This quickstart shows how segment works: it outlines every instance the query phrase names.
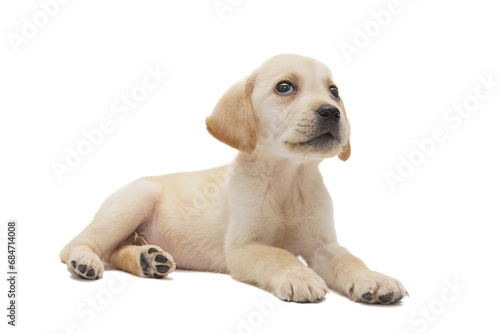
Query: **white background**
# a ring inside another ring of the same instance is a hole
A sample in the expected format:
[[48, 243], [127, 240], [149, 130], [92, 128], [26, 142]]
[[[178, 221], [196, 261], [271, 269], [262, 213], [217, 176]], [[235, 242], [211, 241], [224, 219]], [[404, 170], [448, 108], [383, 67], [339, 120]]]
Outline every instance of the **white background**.
[[[38, 1], [11, 1], [0, 4], [1, 49], [0, 76], [0, 127], [1, 167], [0, 205], [2, 269], [6, 274], [6, 223], [10, 218], [19, 221], [18, 328], [6, 326], [7, 284], [3, 278], [0, 287], [2, 332], [63, 333], [157, 332], [180, 333], [414, 333], [493, 332], [498, 324], [498, 258], [499, 190], [498, 163], [500, 87], [494, 87], [487, 98], [473, 100], [481, 77], [500, 82], [499, 13], [491, 1], [401, 1], [397, 11], [382, 28], [372, 15], [388, 8], [390, 1], [263, 1], [230, 1], [232, 8], [220, 17], [210, 1], [89, 1], [63, 3], [43, 27], [16, 48], [11, 42], [13, 34], [22, 36], [22, 27], [42, 10]], [[203, 121], [226, 89], [269, 57], [283, 52], [302, 54], [319, 59], [331, 68], [345, 103], [352, 130], [352, 156], [346, 163], [334, 158], [321, 163], [326, 184], [334, 200], [338, 240], [372, 268], [400, 279], [411, 295], [399, 305], [385, 307], [356, 304], [332, 291], [322, 303], [306, 305], [281, 302], [260, 289], [237, 282], [225, 275], [176, 271], [169, 280], [146, 280], [109, 269], [102, 280], [90, 282], [73, 279], [58, 259], [59, 250], [88, 224], [102, 201], [115, 189], [141, 176], [208, 168], [229, 162], [236, 152], [208, 135]], [[92, 130], [109, 117], [115, 126], [80, 164], [58, 181], [51, 164], [65, 161], [68, 147], [74, 148], [85, 138], [82, 132]], [[148, 66], [170, 73], [124, 120], [111, 110], [113, 102], [142, 83]], [[401, 158], [420, 155], [415, 141], [428, 139], [438, 127], [447, 137], [392, 191], [384, 175], [388, 172], [397, 173]], [[444, 120], [448, 109], [476, 101], [469, 115], [460, 124]], [[365, 28], [372, 35], [350, 60], [341, 51], [342, 43], [353, 44]]]

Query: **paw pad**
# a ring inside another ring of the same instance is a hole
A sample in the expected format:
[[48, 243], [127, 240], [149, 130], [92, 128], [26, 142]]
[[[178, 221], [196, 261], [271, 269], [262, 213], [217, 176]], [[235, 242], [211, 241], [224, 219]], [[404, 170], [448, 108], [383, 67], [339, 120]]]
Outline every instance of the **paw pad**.
[[156, 249], [158, 248], [151, 247], [145, 252], [141, 253], [140, 260], [140, 265], [144, 276], [153, 278], [160, 279], [164, 278], [167, 274], [175, 268], [175, 264], [172, 259], [167, 258], [169, 255], [161, 250]]
[[393, 293], [391, 292], [388, 293], [380, 296], [378, 297], [380, 298], [378, 298], [381, 303], [387, 303], [391, 301], [393, 297]]
[[347, 294], [353, 301], [374, 304], [388, 304], [395, 303], [403, 299], [405, 295], [409, 296], [403, 285], [397, 280], [383, 274], [367, 270], [363, 275], [356, 276], [352, 281]]
[[372, 300], [373, 296], [372, 293], [368, 292], [364, 294], [363, 293], [362, 297], [364, 300], [368, 302]]
[[78, 276], [78, 277], [86, 279], [98, 279], [99, 277], [96, 273], [94, 267], [84, 264], [79, 264], [79, 260], [72, 260], [71, 263], [71, 268], [72, 272]]

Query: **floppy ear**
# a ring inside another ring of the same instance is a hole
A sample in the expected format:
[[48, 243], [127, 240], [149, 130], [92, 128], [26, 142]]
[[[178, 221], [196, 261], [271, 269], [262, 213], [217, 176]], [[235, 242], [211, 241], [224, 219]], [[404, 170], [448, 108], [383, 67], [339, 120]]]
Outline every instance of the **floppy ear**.
[[[350, 140], [350, 131], [349, 131], [347, 143], [346, 145], [342, 147], [342, 151], [338, 154], [338, 158], [343, 161], [345, 161], [349, 158], [351, 153]], [[342, 101], [341, 101], [343, 112], [344, 110], [344, 117], [345, 115], [347, 125], [349, 125], [349, 122], [347, 118], [344, 105]]]
[[251, 154], [255, 149], [257, 142], [256, 125], [250, 97], [253, 89], [253, 85], [254, 81], [253, 77], [247, 77], [233, 85], [219, 100], [210, 116], [206, 118], [207, 129], [211, 135], [220, 141], [247, 154]]
[[342, 147], [342, 151], [338, 154], [338, 158], [343, 161], [346, 161], [350, 156], [351, 150], [350, 146], [350, 142], [348, 138], [348, 141], [346, 145]]

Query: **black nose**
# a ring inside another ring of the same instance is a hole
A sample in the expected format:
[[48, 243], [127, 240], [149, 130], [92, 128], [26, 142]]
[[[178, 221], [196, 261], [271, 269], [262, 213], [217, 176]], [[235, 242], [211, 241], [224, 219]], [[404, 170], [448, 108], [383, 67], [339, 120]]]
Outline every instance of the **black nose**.
[[316, 111], [319, 116], [323, 119], [325, 120], [332, 119], [335, 121], [339, 121], [341, 117], [340, 112], [338, 108], [332, 105], [326, 104], [322, 104], [324, 105], [319, 106], [317, 110]]

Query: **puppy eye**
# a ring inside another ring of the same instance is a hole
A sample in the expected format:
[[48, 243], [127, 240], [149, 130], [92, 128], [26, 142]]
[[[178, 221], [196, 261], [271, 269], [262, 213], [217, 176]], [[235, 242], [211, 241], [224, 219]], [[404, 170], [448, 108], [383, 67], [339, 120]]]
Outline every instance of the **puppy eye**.
[[338, 89], [334, 86], [333, 86], [329, 88], [331, 95], [335, 100], [339, 100], [339, 94]]
[[275, 90], [278, 94], [283, 95], [290, 95], [294, 93], [295, 93], [295, 89], [292, 83], [291, 83], [287, 81], [283, 81], [281, 82], [280, 82], [276, 85]]

